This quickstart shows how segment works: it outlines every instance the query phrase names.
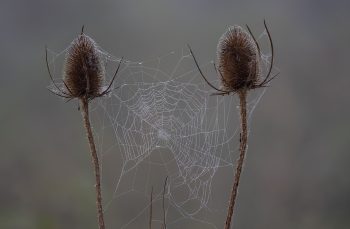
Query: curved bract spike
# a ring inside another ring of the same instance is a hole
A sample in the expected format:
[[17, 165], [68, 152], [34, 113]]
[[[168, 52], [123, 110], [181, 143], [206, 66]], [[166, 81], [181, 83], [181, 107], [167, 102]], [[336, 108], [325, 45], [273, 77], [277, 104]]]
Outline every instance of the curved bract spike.
[[224, 93], [229, 93], [231, 92], [219, 89], [209, 82], [205, 76], [204, 75], [200, 67], [199, 66], [199, 65], [191, 48], [190, 45], [187, 45], [191, 54], [193, 58], [197, 68], [199, 71], [199, 72], [202, 77], [206, 82], [209, 86], [218, 91]]
[[71, 98], [71, 97], [67, 95], [61, 94], [51, 89], [47, 88], [50, 92], [60, 97], [65, 98]]
[[79, 35], [83, 35], [84, 33], [84, 27], [86, 26], [83, 25], [81, 30], [81, 34]]
[[[48, 61], [48, 50], [46, 44], [45, 47], [45, 56], [47, 71], [48, 69], [49, 76], [55, 88], [61, 93], [66, 96], [69, 96], [69, 94], [68, 94], [61, 89], [55, 82], [51, 73]], [[52, 92], [50, 89], [49, 90]]]
[[117, 68], [115, 73], [110, 83], [106, 89], [100, 94], [101, 96], [106, 94], [110, 91], [109, 90], [111, 87], [116, 77], [119, 70], [124, 57], [122, 57]]
[[[270, 32], [268, 28], [265, 19], [264, 21], [264, 26], [266, 31], [268, 35], [270, 45], [271, 49], [271, 57], [269, 69], [267, 74], [265, 78], [259, 85], [262, 86], [268, 82], [272, 80], [270, 79], [269, 78], [271, 74], [274, 62], [274, 48]], [[273, 77], [274, 78], [276, 75]]]
[[257, 41], [250, 28], [247, 24], [246, 26], [247, 28], [249, 33], [252, 37], [257, 47], [259, 55], [259, 58], [261, 56], [260, 47]]

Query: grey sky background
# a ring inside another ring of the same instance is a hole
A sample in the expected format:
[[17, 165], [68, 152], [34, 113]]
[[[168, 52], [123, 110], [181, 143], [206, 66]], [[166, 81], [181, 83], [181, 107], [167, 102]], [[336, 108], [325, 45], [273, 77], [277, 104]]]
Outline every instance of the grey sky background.
[[[45, 65], [45, 45], [56, 51], [65, 49], [85, 24], [88, 34], [111, 54], [131, 60], [144, 60], [183, 48], [188, 42], [194, 48], [199, 59], [204, 63], [215, 59], [217, 40], [229, 25], [249, 25], [258, 34], [263, 31], [263, 19], [267, 20], [274, 41], [276, 65], [282, 73], [267, 90], [252, 119], [248, 155], [242, 180], [234, 225], [238, 228], [320, 228], [350, 228], [350, 194], [349, 164], [350, 159], [349, 80], [349, 15], [350, 3], [346, 1], [276, 1], [198, 1], [171, 0], [121, 1], [42, 1], [5, 0], [0, 2], [0, 70], [0, 145], [0, 228], [96, 228], [93, 181], [85, 135], [76, 103], [66, 104], [50, 94], [46, 88], [50, 84]], [[118, 228], [118, 221], [122, 214], [134, 214], [132, 207], [137, 198], [120, 207], [119, 211], [109, 212], [108, 228]], [[186, 228], [202, 228], [198, 225], [185, 222]], [[229, 182], [223, 192], [223, 198], [228, 195]], [[227, 181], [231, 181], [231, 173], [226, 173]], [[141, 224], [138, 228], [147, 227]]]

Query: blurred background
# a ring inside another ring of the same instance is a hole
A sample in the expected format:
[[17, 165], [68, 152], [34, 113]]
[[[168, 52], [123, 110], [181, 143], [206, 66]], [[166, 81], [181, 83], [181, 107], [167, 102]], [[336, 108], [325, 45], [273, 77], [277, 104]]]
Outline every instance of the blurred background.
[[[0, 70], [0, 228], [19, 229], [50, 228], [96, 228], [94, 184], [85, 136], [76, 102], [66, 104], [48, 92], [46, 88], [50, 83], [45, 66], [44, 46], [48, 45], [53, 50], [61, 51], [66, 48], [79, 32], [82, 25], [86, 25], [86, 30], [104, 49], [116, 56], [132, 60], [144, 60], [181, 48], [189, 42], [196, 51], [197, 58], [205, 63], [215, 59], [217, 40], [229, 25], [237, 24], [242, 25], [249, 24], [256, 34], [263, 32], [263, 19], [267, 20], [274, 41], [276, 66], [280, 69], [281, 74], [272, 84], [257, 107], [252, 120], [248, 154], [241, 182], [234, 225], [238, 228], [294, 228], [342, 229], [350, 228], [350, 129], [349, 78], [350, 2], [345, 0], [331, 1], [322, 0], [296, 1], [254, 1], [162, 0], [87, 1], [1, 0], [0, 5]], [[106, 227], [115, 229], [121, 215], [117, 212], [108, 212], [114, 216]], [[133, 200], [120, 207], [122, 211], [133, 204]], [[230, 184], [223, 191], [223, 198], [227, 197]], [[203, 228], [195, 223], [190, 228]], [[227, 173], [228, 181], [232, 174]]]

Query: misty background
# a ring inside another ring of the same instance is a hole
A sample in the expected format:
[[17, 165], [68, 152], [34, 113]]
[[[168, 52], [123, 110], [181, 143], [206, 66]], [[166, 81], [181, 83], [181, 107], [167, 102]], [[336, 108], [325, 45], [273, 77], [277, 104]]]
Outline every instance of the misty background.
[[[85, 133], [76, 102], [66, 103], [49, 93], [46, 88], [50, 83], [45, 64], [45, 45], [56, 51], [64, 50], [80, 31], [82, 25], [86, 25], [86, 33], [95, 39], [99, 45], [115, 56], [137, 61], [151, 58], [182, 48], [188, 43], [195, 49], [197, 58], [204, 63], [215, 59], [217, 40], [230, 24], [249, 25], [257, 35], [263, 31], [263, 19], [267, 20], [275, 47], [275, 66], [280, 69], [280, 76], [274, 80], [256, 109], [252, 119], [248, 153], [241, 181], [234, 222], [235, 228], [292, 228], [345, 229], [350, 227], [350, 136], [349, 77], [350, 3], [346, 1], [300, 1], [231, 1], [175, 0], [73, 1], [45, 1], [3, 0], [0, 4], [0, 71], [0, 228], [20, 229], [97, 228], [95, 204], [94, 181]], [[106, 228], [116, 228], [122, 214], [108, 210], [115, 217], [110, 217]], [[135, 214], [131, 209], [136, 200], [132, 199], [121, 206], [120, 212]], [[222, 199], [228, 198], [233, 173], [227, 173], [227, 188], [223, 189]], [[146, 222], [137, 228], [147, 228]], [[203, 228], [195, 224], [191, 228]]]

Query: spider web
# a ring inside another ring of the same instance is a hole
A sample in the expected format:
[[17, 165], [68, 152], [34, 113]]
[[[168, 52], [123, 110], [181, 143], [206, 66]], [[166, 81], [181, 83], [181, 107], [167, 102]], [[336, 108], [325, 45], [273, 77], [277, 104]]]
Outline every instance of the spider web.
[[[152, 211], [152, 227], [161, 227], [165, 217], [167, 228], [192, 228], [196, 225], [201, 228], [217, 228], [222, 226], [226, 213], [233, 168], [238, 155], [239, 133], [238, 99], [234, 96], [210, 96], [214, 91], [202, 80], [187, 49], [181, 49], [156, 58], [140, 62], [124, 61], [114, 84], [115, 89], [106, 97], [94, 100], [91, 108], [95, 136], [102, 166], [104, 206], [107, 224], [114, 228], [138, 228], [148, 226], [151, 203], [150, 198], [153, 189]], [[120, 58], [114, 57], [101, 49], [101, 56], [107, 69], [107, 78], [111, 78]], [[50, 65], [55, 75], [59, 76], [57, 69], [63, 62], [65, 50], [60, 53], [50, 51], [51, 57]], [[249, 118], [263, 95], [264, 89], [252, 92], [248, 100]], [[204, 73], [214, 84], [219, 85], [212, 62], [208, 62], [201, 66]], [[269, 60], [269, 56], [263, 55], [265, 65]], [[163, 182], [167, 179], [166, 186]]]

